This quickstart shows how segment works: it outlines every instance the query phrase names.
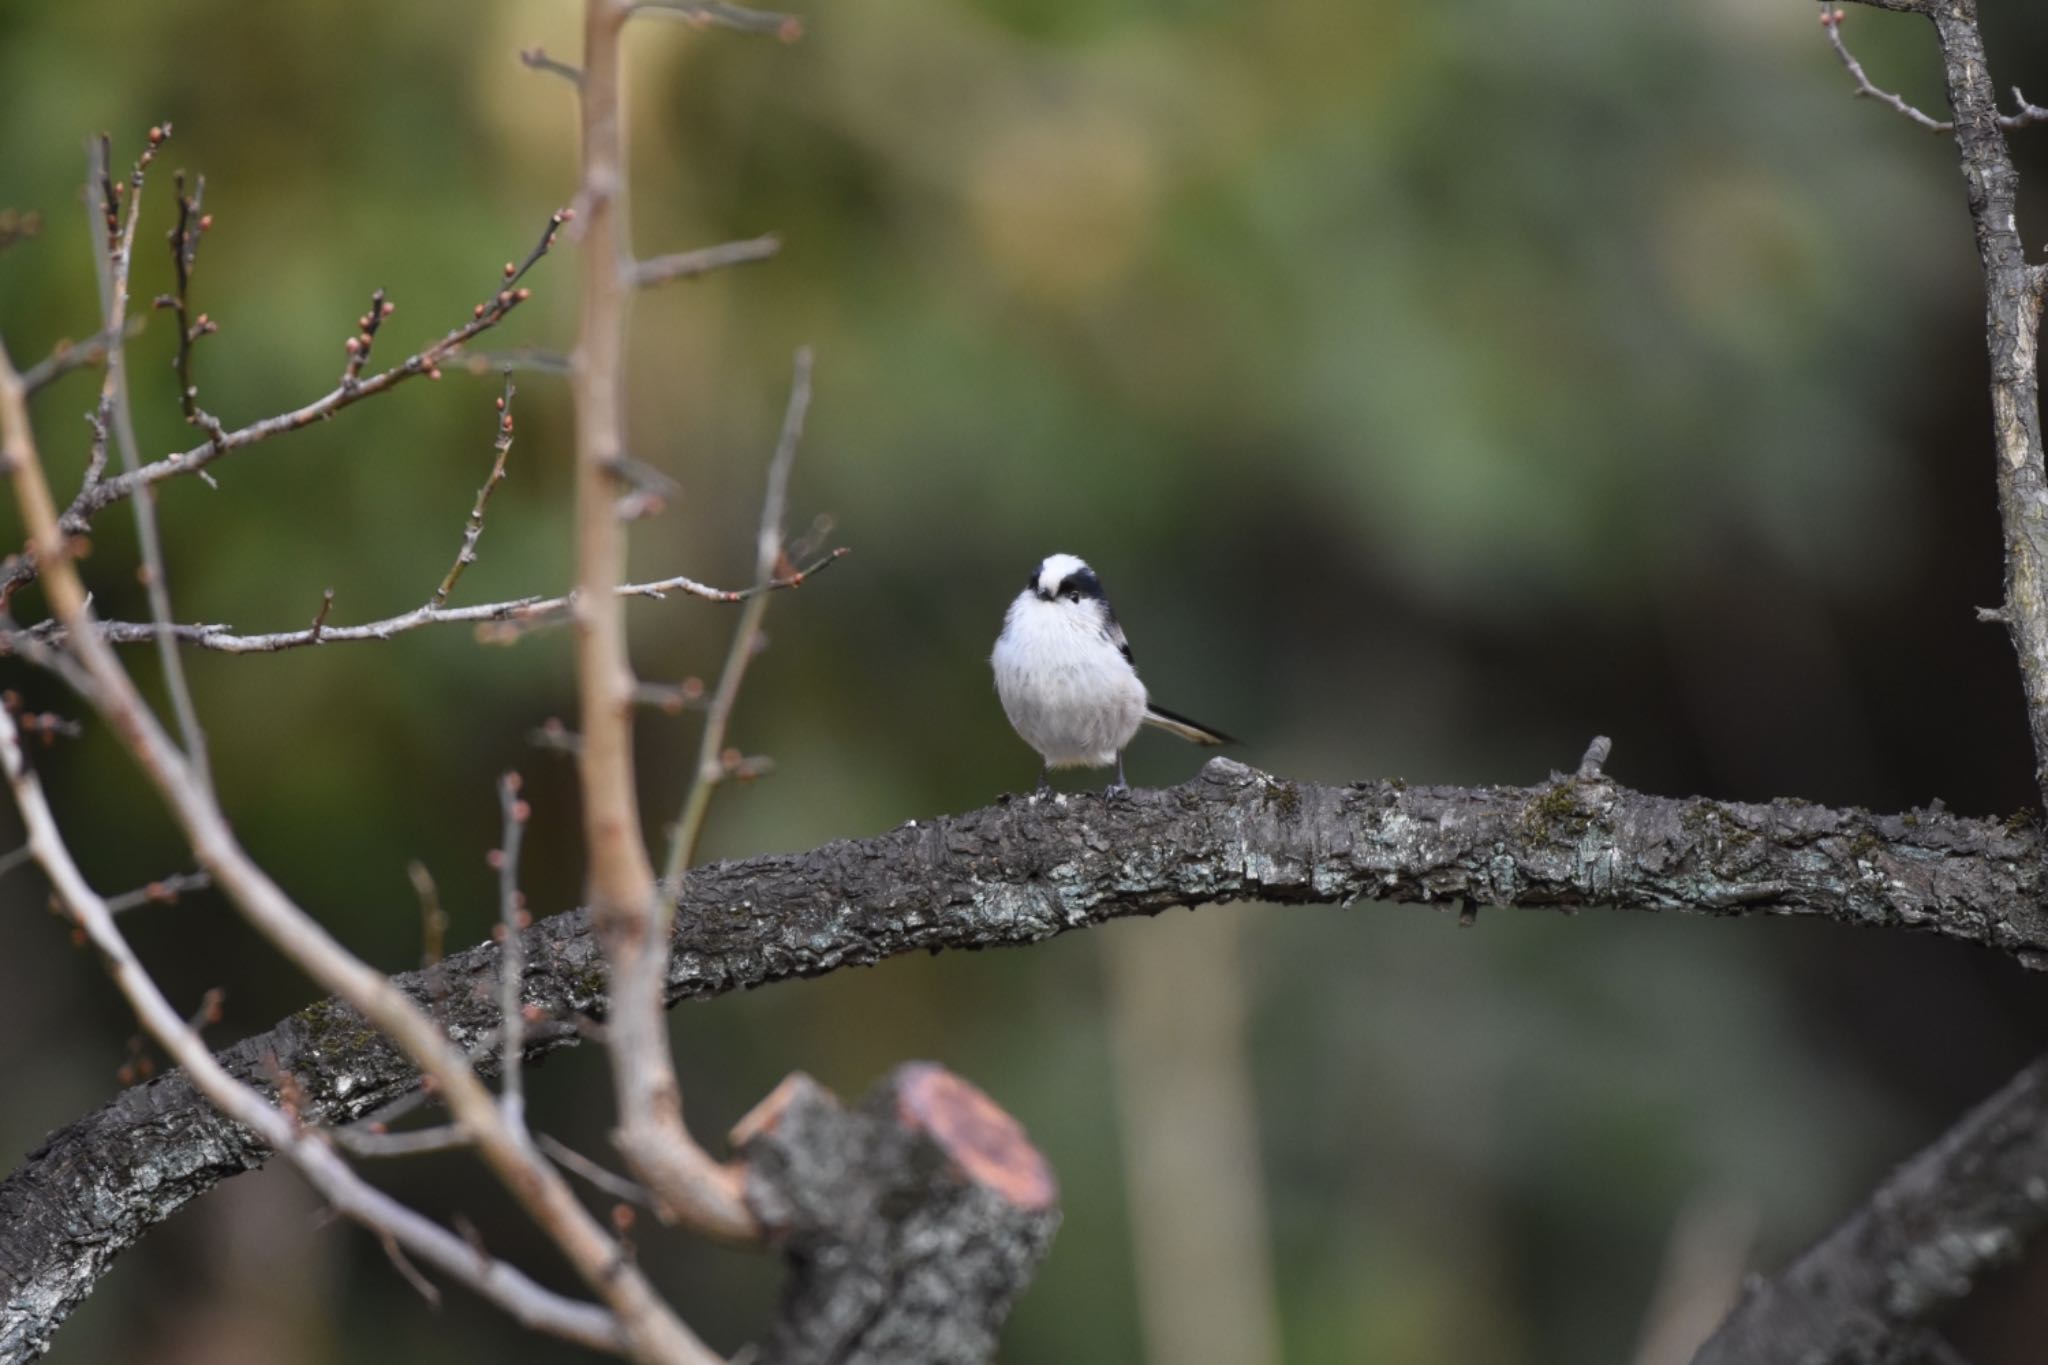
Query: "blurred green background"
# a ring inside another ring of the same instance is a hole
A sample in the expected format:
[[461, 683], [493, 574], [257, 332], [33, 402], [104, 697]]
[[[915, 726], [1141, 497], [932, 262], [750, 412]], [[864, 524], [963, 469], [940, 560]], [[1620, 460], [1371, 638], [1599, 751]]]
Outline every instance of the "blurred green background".
[[[816, 400], [794, 487], [794, 525], [828, 513], [853, 557], [773, 608], [732, 739], [777, 772], [717, 799], [706, 856], [795, 849], [984, 804], [1036, 775], [993, 700], [985, 660], [1005, 603], [1044, 553], [1080, 552], [1103, 573], [1160, 700], [1246, 737], [1242, 759], [1297, 778], [1534, 783], [1610, 733], [1618, 779], [1657, 792], [2006, 813], [2035, 801], [2010, 650], [1972, 611], [2000, 593], [1977, 272], [1951, 146], [1853, 98], [1806, 5], [1785, 0], [1589, 6], [1565, 0], [896, 0], [812, 11], [797, 45], [648, 21], [631, 36], [633, 233], [644, 256], [773, 229], [786, 243], [776, 262], [644, 295], [633, 320], [631, 447], [686, 491], [634, 534], [634, 572], [740, 584], [794, 346], [817, 347]], [[1067, 1223], [1005, 1339], [1010, 1364], [1146, 1359], [1137, 1246], [1176, 1234], [1132, 1194], [1179, 1133], [1244, 1136], [1219, 1240], [1269, 1261], [1271, 1316], [1240, 1360], [1646, 1364], [1687, 1247], [1775, 1266], [2048, 1040], [2039, 986], [2003, 958], [1932, 939], [1792, 923], [1487, 913], [1466, 931], [1433, 908], [1178, 912], [1015, 952], [908, 960], [680, 1010], [673, 1019], [695, 1126], [715, 1136], [792, 1068], [856, 1095], [897, 1059], [938, 1058], [1021, 1117], [1062, 1177]], [[87, 135], [109, 129], [124, 165], [153, 121], [177, 126], [146, 196], [137, 296], [168, 287], [169, 169], [204, 171], [211, 213], [194, 298], [220, 325], [195, 360], [203, 403], [234, 426], [324, 393], [372, 287], [399, 304], [376, 349], [387, 364], [463, 319], [574, 187], [572, 91], [516, 59], [531, 44], [574, 61], [579, 25], [568, 0], [320, 5], [8, 0], [0, 9], [0, 205], [43, 211], [44, 235], [0, 256], [0, 332], [18, 364], [96, 328], [88, 228], [78, 200]], [[568, 636], [557, 629], [502, 648], [448, 627], [384, 644], [189, 662], [225, 800], [243, 839], [302, 903], [374, 963], [403, 969], [420, 951], [409, 859], [433, 870], [463, 943], [488, 931], [498, 772], [523, 771], [538, 815], [525, 878], [536, 911], [572, 906], [581, 878], [571, 771], [527, 736], [573, 706]], [[489, 461], [496, 380], [451, 371], [219, 463], [219, 491], [179, 480], [159, 500], [180, 617], [263, 631], [304, 625], [330, 586], [339, 623], [410, 609], [440, 580]], [[60, 1337], [52, 1362], [571, 1360], [458, 1291], [431, 1313], [356, 1230], [325, 1225], [297, 1177], [281, 1169], [231, 1182], [126, 1255]], [[21, 872], [0, 884], [0, 1148], [6, 1163], [113, 1092], [133, 1023]], [[570, 446], [565, 384], [522, 375], [510, 472], [458, 601], [562, 590], [569, 574]], [[106, 734], [92, 728], [44, 765], [89, 873], [110, 892], [187, 865], [162, 813]], [[227, 987], [226, 1039], [262, 1029], [313, 993], [204, 894], [130, 924], [175, 1000]], [[775, 1264], [656, 1235], [643, 1250], [689, 1321], [732, 1351], [771, 1311]], [[377, 1177], [560, 1282], [565, 1274], [468, 1163], [451, 1157], [380, 1169]], [[731, 615], [681, 598], [631, 607], [635, 660], [650, 680], [715, 671]], [[610, 1101], [598, 1057], [576, 1052], [535, 1076], [537, 1124], [601, 1155]], [[1846, 31], [1878, 80], [1938, 107], [1932, 39], [1916, 23], [1854, 11]], [[1954, 1334], [1978, 1362], [2037, 1359], [2048, 1324], [2021, 1272]], [[142, 446], [153, 455], [194, 443], [176, 413], [168, 314], [131, 351]], [[558, 252], [494, 344], [566, 347], [575, 329], [574, 253]], [[695, 742], [694, 720], [650, 713], [638, 731], [649, 821], [671, 818]], [[1990, 2], [1987, 33], [2002, 85], [2047, 86], [2048, 12]], [[94, 381], [78, 375], [36, 398], [37, 425], [60, 492], [76, 487]], [[130, 514], [102, 515], [87, 569], [106, 615], [141, 617]], [[1201, 756], [1156, 736], [1132, 752], [1134, 782], [1182, 781]], [[1184, 1069], [1216, 1106], [1180, 1126], [1143, 1096]], [[1185, 1278], [1152, 1311], [1195, 1323], [1212, 1295]], [[75, 712], [45, 680], [6, 662], [0, 680]], [[2030, 186], [2048, 166], [2035, 133], [2019, 141]]]

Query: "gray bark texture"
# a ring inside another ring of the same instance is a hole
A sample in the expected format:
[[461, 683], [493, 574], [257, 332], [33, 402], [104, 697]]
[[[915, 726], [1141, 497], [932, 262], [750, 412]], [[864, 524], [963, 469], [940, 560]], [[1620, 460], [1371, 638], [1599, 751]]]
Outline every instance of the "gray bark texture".
[[[1975, 1288], [1982, 1274], [2015, 1258], [2048, 1220], [2048, 1058], [2043, 1058], [1909, 1162], [1833, 1232], [1779, 1273], [1752, 1285], [1729, 1318], [1695, 1357], [1695, 1365], [1867, 1365], [1922, 1359], [1924, 1328]], [[2048, 268], [2028, 264], [2017, 218], [2019, 186], [1978, 21], [1977, 0], [1862, 0], [1873, 7], [1920, 14], [1931, 21], [1939, 45], [1958, 158], [1984, 279], [1995, 467], [2005, 554], [2005, 597], [2000, 608], [1984, 615], [2004, 623], [2016, 652], [2031, 730], [2037, 783], [2048, 801], [2048, 459], [2044, 459], [2038, 372], [2038, 335]]]
[[[1187, 784], [1110, 799], [1092, 795], [1016, 800], [802, 853], [716, 863], [691, 871], [681, 900], [664, 989], [670, 1003], [856, 966], [914, 951], [1024, 944], [1119, 917], [1220, 902], [1349, 904], [1361, 900], [1515, 907], [1816, 916], [1852, 925], [1914, 927], [1984, 944], [2036, 966], [2048, 961], [2041, 837], [2031, 821], [1969, 819], [1936, 810], [1885, 816], [1789, 801], [1760, 805], [1646, 796], [1610, 782], [1595, 763], [1536, 787], [1423, 788], [1387, 781], [1336, 786], [1285, 780], [1218, 758]], [[0, 1365], [34, 1359], [117, 1253], [220, 1179], [261, 1164], [269, 1154], [171, 1072], [54, 1133], [0, 1185]], [[353, 1012], [329, 999], [222, 1053], [234, 1073], [268, 1089], [289, 1073], [309, 1123], [353, 1122], [416, 1090], [419, 1077], [403, 1057]], [[606, 982], [601, 952], [580, 909], [537, 922], [526, 936], [525, 1001], [546, 1015], [527, 1043], [531, 1057], [577, 1041], [577, 1017], [603, 1017]], [[498, 949], [488, 942], [397, 979], [491, 1072]]]
[[1984, 1275], [2015, 1261], [2048, 1221], [2048, 1058], [2042, 1058], [1890, 1176], [1866, 1204], [1777, 1275], [1753, 1282], [1730, 1315], [1694, 1358], [1694, 1365], [1903, 1365], [1925, 1358], [1922, 1330], [1974, 1290]]
[[761, 1354], [762, 1365], [978, 1365], [995, 1357], [998, 1329], [1050, 1244], [1059, 1219], [1053, 1174], [1014, 1120], [974, 1087], [931, 1063], [898, 1066], [855, 1111], [846, 1110], [806, 1076], [790, 1077], [735, 1133], [749, 1169], [748, 1202], [781, 1243], [791, 1268], [778, 1321]]

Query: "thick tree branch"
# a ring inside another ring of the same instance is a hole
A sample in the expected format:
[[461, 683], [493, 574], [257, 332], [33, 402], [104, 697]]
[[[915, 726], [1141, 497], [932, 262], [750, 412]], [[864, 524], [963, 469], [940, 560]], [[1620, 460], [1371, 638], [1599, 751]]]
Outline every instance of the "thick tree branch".
[[2032, 739], [2037, 786], [2048, 799], [2048, 463], [2044, 463], [2037, 350], [2043, 295], [2040, 277], [2027, 261], [2017, 221], [2018, 178], [2007, 147], [1994, 84], [1977, 21], [1975, 0], [1944, 0], [1940, 4], [1899, 1], [1878, 6], [1928, 14], [1937, 32], [1954, 120], [1955, 139], [1986, 286], [1986, 340], [1990, 358], [1995, 467], [2006, 559], [2005, 598], [1999, 613], [2017, 653]]
[[[1900, 1170], [1848, 1221], [1792, 1265], [1754, 1287], [1695, 1359], [1701, 1365], [1894, 1361], [1919, 1355], [1914, 1330], [1972, 1290], [1982, 1272], [2014, 1257], [2048, 1222], [2048, 1106], [2043, 1099], [2046, 1058]], [[2043, 112], [2015, 91], [2019, 115], [2001, 116], [1973, 0], [1863, 0], [1878, 7], [1922, 13], [1934, 24], [1941, 53], [1957, 148], [1984, 278], [1996, 475], [2005, 551], [2004, 605], [1980, 616], [2004, 623], [2016, 650], [2033, 744], [2037, 785], [2048, 798], [2048, 462], [2044, 462], [2038, 371], [2038, 334], [2044, 298], [2044, 271], [2027, 262], [2017, 220], [2018, 179], [2003, 132], [2036, 121]], [[1822, 23], [1863, 94], [1872, 94], [1938, 132], [1950, 128], [1875, 90], [1839, 38], [1840, 11], [1824, 9]]]
[[1694, 1365], [1860, 1365], [1913, 1358], [1911, 1337], [1974, 1290], [1984, 1275], [2015, 1260], [2048, 1222], [2048, 1058], [2042, 1058], [1894, 1173], [1860, 1209], [1776, 1276], [1754, 1281], [1739, 1304], [1694, 1358]]
[[[1019, 800], [799, 853], [704, 865], [691, 872], [679, 904], [662, 989], [670, 1004], [931, 950], [1031, 943], [1076, 928], [1177, 906], [1248, 901], [1337, 904], [1366, 900], [1560, 909], [1592, 907], [1731, 915], [1771, 913], [1934, 931], [2048, 964], [2043, 839], [2031, 822], [1970, 819], [1935, 811], [1883, 816], [1786, 801], [1762, 805], [1645, 796], [1601, 779], [1564, 779], [1534, 788], [1411, 788], [1395, 782], [1328, 786], [1279, 780], [1219, 758], [1188, 784], [1108, 802], [1093, 796]], [[88, 1289], [73, 1269], [85, 1257], [106, 1258], [222, 1178], [266, 1161], [263, 1145], [211, 1109], [176, 1072], [134, 1089], [54, 1135], [0, 1186], [0, 1341], [43, 1339]], [[416, 1068], [350, 1009], [326, 1000], [221, 1054], [233, 1075], [266, 1085], [268, 1056], [296, 1079], [309, 1119], [334, 1125], [358, 1120], [417, 1088]], [[572, 1021], [608, 1012], [606, 967], [587, 912], [546, 918], [527, 932], [525, 1002], [545, 1021], [528, 1040], [529, 1059], [580, 1040]], [[484, 943], [396, 980], [484, 1070], [494, 1069], [499, 951]]]

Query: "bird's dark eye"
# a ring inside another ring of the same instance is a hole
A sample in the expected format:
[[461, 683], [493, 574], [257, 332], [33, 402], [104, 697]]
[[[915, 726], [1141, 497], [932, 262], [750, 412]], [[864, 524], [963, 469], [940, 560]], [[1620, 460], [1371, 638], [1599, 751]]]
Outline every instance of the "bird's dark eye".
[[1082, 595], [1080, 591], [1076, 589], [1070, 589], [1064, 595], [1069, 602], [1078, 603], [1081, 599]]

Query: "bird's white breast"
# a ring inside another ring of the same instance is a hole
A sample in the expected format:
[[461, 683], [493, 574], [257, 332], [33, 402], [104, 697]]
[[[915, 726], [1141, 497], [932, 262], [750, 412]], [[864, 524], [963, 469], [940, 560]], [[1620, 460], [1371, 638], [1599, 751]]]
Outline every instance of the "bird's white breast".
[[1141, 725], [1148, 696], [1134, 669], [1103, 631], [1098, 615], [1078, 604], [1044, 601], [1027, 591], [1012, 603], [992, 658], [998, 695], [1015, 730], [1052, 766], [1109, 766]]

